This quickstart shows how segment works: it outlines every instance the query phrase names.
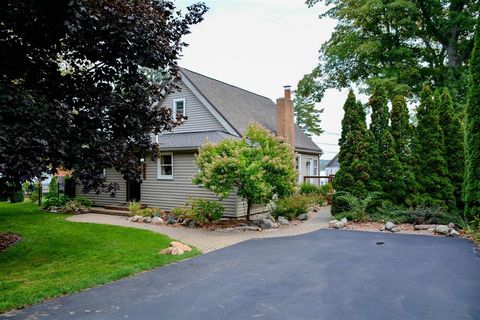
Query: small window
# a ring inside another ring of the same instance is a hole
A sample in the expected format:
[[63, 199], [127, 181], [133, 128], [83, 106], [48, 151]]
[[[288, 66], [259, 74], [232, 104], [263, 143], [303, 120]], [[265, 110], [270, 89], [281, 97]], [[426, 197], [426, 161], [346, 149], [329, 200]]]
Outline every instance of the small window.
[[173, 180], [173, 154], [171, 153], [161, 153], [159, 158], [157, 160], [157, 178], [160, 179], [164, 179]]
[[173, 116], [175, 119], [177, 115], [181, 115], [183, 118], [186, 114], [185, 101], [185, 99], [175, 99], [173, 102]]
[[318, 170], [318, 159], [314, 159], [313, 162], [313, 174], [314, 176], [318, 176], [319, 175]]

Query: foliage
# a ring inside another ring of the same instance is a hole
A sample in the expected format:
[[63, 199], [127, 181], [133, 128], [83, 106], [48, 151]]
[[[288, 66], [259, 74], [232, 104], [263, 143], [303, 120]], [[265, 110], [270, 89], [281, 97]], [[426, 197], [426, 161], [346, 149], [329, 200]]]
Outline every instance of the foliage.
[[319, 204], [323, 201], [323, 197], [316, 195], [296, 195], [298, 194], [287, 197], [278, 199], [275, 204], [272, 214], [275, 218], [282, 216], [289, 220], [294, 219], [300, 215], [306, 213], [311, 205]]
[[93, 203], [92, 200], [89, 199], [84, 196], [80, 196], [82, 195], [74, 197], [76, 198], [73, 199], [78, 202], [84, 206], [88, 208], [92, 207]]
[[445, 157], [445, 143], [442, 129], [439, 124], [438, 110], [435, 106], [431, 91], [428, 85], [425, 85], [421, 94], [421, 100], [416, 113], [417, 120], [416, 133], [416, 144], [414, 149], [414, 153], [416, 162], [416, 178], [419, 184], [420, 195], [416, 202], [421, 205], [434, 206], [442, 206], [447, 207], [451, 210], [456, 209], [454, 194], [454, 190], [449, 178], [447, 163]]
[[253, 203], [266, 203], [272, 199], [275, 194], [282, 197], [292, 194], [296, 183], [296, 174], [294, 166], [293, 150], [279, 138], [273, 135], [270, 131], [255, 123], [250, 123], [245, 131], [242, 139], [230, 139], [224, 140], [218, 144], [206, 143], [200, 149], [195, 161], [200, 169], [193, 182], [198, 185], [202, 185], [222, 198], [226, 197], [234, 191], [238, 196], [247, 201], [247, 219], [249, 219]]
[[56, 194], [54, 193], [59, 193], [58, 186], [58, 181], [56, 177], [57, 176], [53, 176], [49, 184], [49, 193]]
[[455, 114], [452, 100], [447, 88], [444, 88], [439, 96], [437, 103], [437, 108], [439, 116], [439, 123], [442, 129], [445, 143], [445, 152], [444, 157], [447, 161], [448, 176], [454, 188], [454, 195], [456, 204], [459, 209], [462, 209], [462, 192], [464, 173], [465, 158], [464, 153], [464, 129], [459, 117]]
[[186, 253], [180, 256], [159, 255], [157, 251], [168, 246], [172, 239], [163, 235], [144, 230], [109, 225], [74, 223], [65, 220], [67, 216], [52, 215], [41, 211], [36, 205], [27, 203], [16, 204], [0, 203], [0, 232], [10, 231], [21, 234], [23, 239], [15, 246], [0, 254], [0, 263], [2, 272], [0, 272], [0, 313], [19, 308], [100, 285], [144, 271], [198, 255], [199, 251], [195, 249], [190, 253]]
[[316, 74], [307, 74], [298, 82], [297, 89], [295, 92], [294, 107], [295, 121], [304, 132], [309, 135], [320, 135], [323, 131], [320, 125], [321, 121], [319, 116], [323, 113], [323, 109], [317, 109], [315, 105], [315, 100], [312, 95], [315, 90], [315, 82]]
[[13, 203], [23, 202], [24, 200], [24, 191], [22, 190], [18, 190], [10, 193], [9, 198], [10, 202]]
[[469, 221], [480, 217], [480, 126], [480, 37], [480, 20], [476, 26], [475, 39], [475, 45], [470, 64], [470, 72], [468, 98], [465, 121], [466, 133], [465, 156], [466, 160], [465, 164], [464, 197], [465, 208], [464, 215]]
[[160, 209], [148, 207], [139, 211], [137, 214], [146, 217], [150, 217], [159, 216], [161, 211], [160, 210]]
[[[113, 0], [31, 1], [7, 0], [1, 3], [0, 17], [0, 123], [0, 184], [11, 183], [19, 187], [23, 181], [31, 181], [45, 173], [54, 173], [59, 166], [74, 170], [73, 177], [84, 185], [84, 191], [115, 191], [119, 185], [106, 185], [102, 168], [115, 168], [128, 180], [139, 180], [141, 172], [140, 159], [150, 155], [154, 157], [158, 154], [158, 145], [152, 141], [151, 134], [169, 130], [180, 122], [171, 118], [171, 110], [155, 102], [175, 88], [179, 70], [177, 62], [185, 45], [181, 38], [190, 32], [190, 27], [202, 21], [207, 8], [203, 3], [191, 4], [183, 16], [171, 0], [159, 1], [140, 0], [136, 1]], [[163, 82], [161, 88], [145, 72], [146, 68], [168, 72], [168, 81]]]
[[63, 194], [53, 193], [49, 193], [44, 196], [42, 203], [42, 205], [44, 209], [48, 209], [52, 207], [63, 207], [69, 199], [68, 197]]
[[223, 216], [224, 208], [219, 201], [215, 201], [207, 200], [200, 198], [196, 198], [190, 197], [187, 202], [187, 206], [191, 209], [187, 214], [189, 219], [193, 220], [200, 223], [210, 222], [217, 221]]
[[140, 202], [132, 201], [128, 203], [129, 213], [130, 211], [130, 216], [140, 215], [142, 209], [142, 205]]
[[303, 195], [318, 195], [322, 194], [321, 187], [317, 185], [309, 183], [302, 183], [300, 186], [300, 188], [299, 193]]
[[475, 216], [473, 220], [460, 219], [458, 223], [460, 227], [465, 233], [468, 236], [472, 239], [478, 244], [476, 245], [480, 245], [480, 218]]
[[333, 19], [338, 22], [329, 40], [321, 46], [319, 66], [312, 72], [318, 75], [315, 82], [317, 88], [314, 96], [319, 100], [327, 88], [344, 88], [356, 84], [362, 89], [368, 90], [379, 84], [386, 86], [389, 99], [397, 94], [418, 96], [422, 89], [419, 79], [429, 82], [434, 88], [447, 87], [451, 89], [456, 105], [456, 113], [462, 112], [465, 101], [463, 91], [466, 86], [468, 62], [473, 45], [473, 32], [479, 9], [478, 1], [469, 0], [459, 1], [428, 1], [406, 0], [379, 1], [375, 0], [306, 0], [309, 7], [319, 3], [327, 5], [329, 9], [319, 17]]
[[37, 203], [39, 198], [39, 193], [41, 192], [42, 188], [41, 184], [38, 182], [26, 182], [24, 183], [28, 183], [28, 187], [24, 188], [28, 195], [28, 197], [32, 203]]
[[391, 201], [395, 203], [402, 204], [406, 202], [406, 185], [404, 177], [404, 167], [400, 161], [398, 155], [395, 151], [395, 143], [392, 136], [389, 131], [386, 131], [382, 139], [383, 147], [382, 146], [383, 151], [380, 155], [379, 163], [380, 165], [380, 171], [379, 182], [382, 188], [383, 198]]
[[64, 206], [64, 210], [67, 214], [68, 213], [76, 214], [87, 210], [87, 207], [83, 205], [80, 201], [76, 200], [70, 200], [66, 202]]
[[418, 206], [409, 210], [409, 222], [416, 224], [446, 224], [450, 223], [453, 219], [457, 220], [456, 216], [448, 216], [445, 210], [441, 207], [434, 207]]
[[368, 153], [369, 137], [366, 125], [366, 115], [363, 106], [358, 102], [352, 90], [351, 90], [344, 105], [344, 116], [342, 122], [342, 133], [339, 142], [340, 149], [339, 154], [339, 159], [340, 169], [336, 174], [333, 182], [334, 188], [338, 191], [342, 191], [349, 192], [357, 196], [362, 196], [366, 195], [369, 184], [371, 170], [368, 159], [369, 157]]
[[325, 200], [330, 204], [331, 204], [333, 200], [333, 196], [334, 190], [332, 182], [329, 182], [321, 186], [320, 187], [320, 194], [325, 197]]
[[[336, 219], [340, 219], [344, 217], [351, 221], [367, 221], [369, 218], [369, 212], [373, 206], [377, 204], [381, 193], [370, 193], [364, 198], [357, 197], [347, 192], [342, 192], [342, 193], [334, 195], [334, 206], [332, 206], [332, 214], [334, 214]], [[335, 210], [333, 209], [335, 206]]]

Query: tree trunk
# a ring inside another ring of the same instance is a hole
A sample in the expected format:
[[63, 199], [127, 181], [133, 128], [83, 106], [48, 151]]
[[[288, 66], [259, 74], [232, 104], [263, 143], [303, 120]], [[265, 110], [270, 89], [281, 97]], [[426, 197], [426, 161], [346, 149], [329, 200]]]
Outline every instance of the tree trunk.
[[250, 216], [252, 204], [252, 200], [250, 199], [248, 199], [247, 202], [247, 214], [246, 218], [249, 222], [250, 219]]

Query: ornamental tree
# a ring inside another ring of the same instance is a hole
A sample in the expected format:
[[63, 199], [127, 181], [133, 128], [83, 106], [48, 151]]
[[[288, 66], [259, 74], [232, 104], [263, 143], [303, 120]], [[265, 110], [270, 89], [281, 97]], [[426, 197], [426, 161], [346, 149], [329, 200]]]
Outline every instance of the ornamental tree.
[[465, 123], [466, 129], [466, 137], [465, 154], [466, 160], [465, 173], [464, 190], [465, 216], [471, 220], [480, 217], [480, 89], [480, 20], [478, 21], [475, 36], [475, 44], [472, 55], [470, 65], [470, 73], [468, 97], [468, 101], [466, 111], [466, 119]]
[[199, 173], [194, 177], [193, 184], [202, 185], [216, 194], [222, 199], [234, 192], [247, 202], [247, 219], [250, 219], [250, 215], [253, 204], [264, 204], [273, 199], [274, 195], [284, 197], [293, 193], [296, 183], [296, 172], [294, 166], [293, 150], [282, 140], [260, 125], [255, 123], [250, 123], [241, 139], [227, 139], [217, 144], [206, 142], [200, 149], [196, 157]]
[[[84, 191], [109, 189], [114, 192], [115, 186], [105, 186], [102, 169], [114, 168], [122, 173], [125, 179], [140, 180], [140, 159], [149, 155], [155, 156], [159, 148], [151, 140], [150, 134], [170, 129], [178, 123], [171, 116], [171, 111], [156, 104], [165, 94], [174, 88], [178, 72], [177, 61], [185, 44], [181, 39], [193, 24], [199, 23], [207, 9], [203, 3], [191, 5], [184, 15], [176, 9], [172, 1], [76, 0], [31, 1], [5, 0], [0, 6], [0, 115], [0, 190], [6, 185], [20, 187], [23, 181], [32, 180], [46, 172], [54, 173], [59, 166], [74, 170], [73, 177], [84, 183]], [[168, 77], [161, 87], [144, 70], [163, 70]]]

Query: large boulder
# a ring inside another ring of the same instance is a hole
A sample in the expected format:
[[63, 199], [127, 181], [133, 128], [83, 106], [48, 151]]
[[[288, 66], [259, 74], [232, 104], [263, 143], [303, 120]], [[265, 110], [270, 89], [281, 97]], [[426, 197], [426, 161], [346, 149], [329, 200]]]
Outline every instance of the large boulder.
[[435, 233], [442, 235], [448, 235], [449, 231], [450, 228], [446, 225], [440, 225], [435, 228]]
[[391, 231], [392, 229], [396, 227], [396, 225], [392, 222], [389, 221], [385, 223], [385, 230]]
[[330, 220], [329, 223], [329, 228], [333, 228], [336, 223], [340, 221], [337, 220]]
[[186, 252], [190, 252], [192, 250], [189, 246], [177, 241], [173, 241], [170, 243], [170, 247], [176, 247], [181, 249], [182, 250]]
[[153, 217], [151, 221], [152, 224], [159, 225], [164, 223], [162, 222], [164, 222], [162, 218], [158, 217]]
[[290, 222], [284, 217], [283, 216], [279, 216], [277, 220], [277, 222], [281, 225], [289, 225]]
[[452, 228], [451, 227], [448, 233], [449, 236], [454, 237], [460, 236], [460, 233], [454, 229]]
[[276, 222], [274, 217], [268, 212], [264, 214], [264, 218], [267, 219], [271, 220], [272, 222]]
[[268, 229], [277, 228], [278, 226], [274, 221], [273, 223], [270, 219], [264, 218], [261, 220], [260, 227], [263, 229]]
[[298, 220], [303, 221], [308, 219], [308, 215], [306, 214], [300, 214], [297, 218]]

